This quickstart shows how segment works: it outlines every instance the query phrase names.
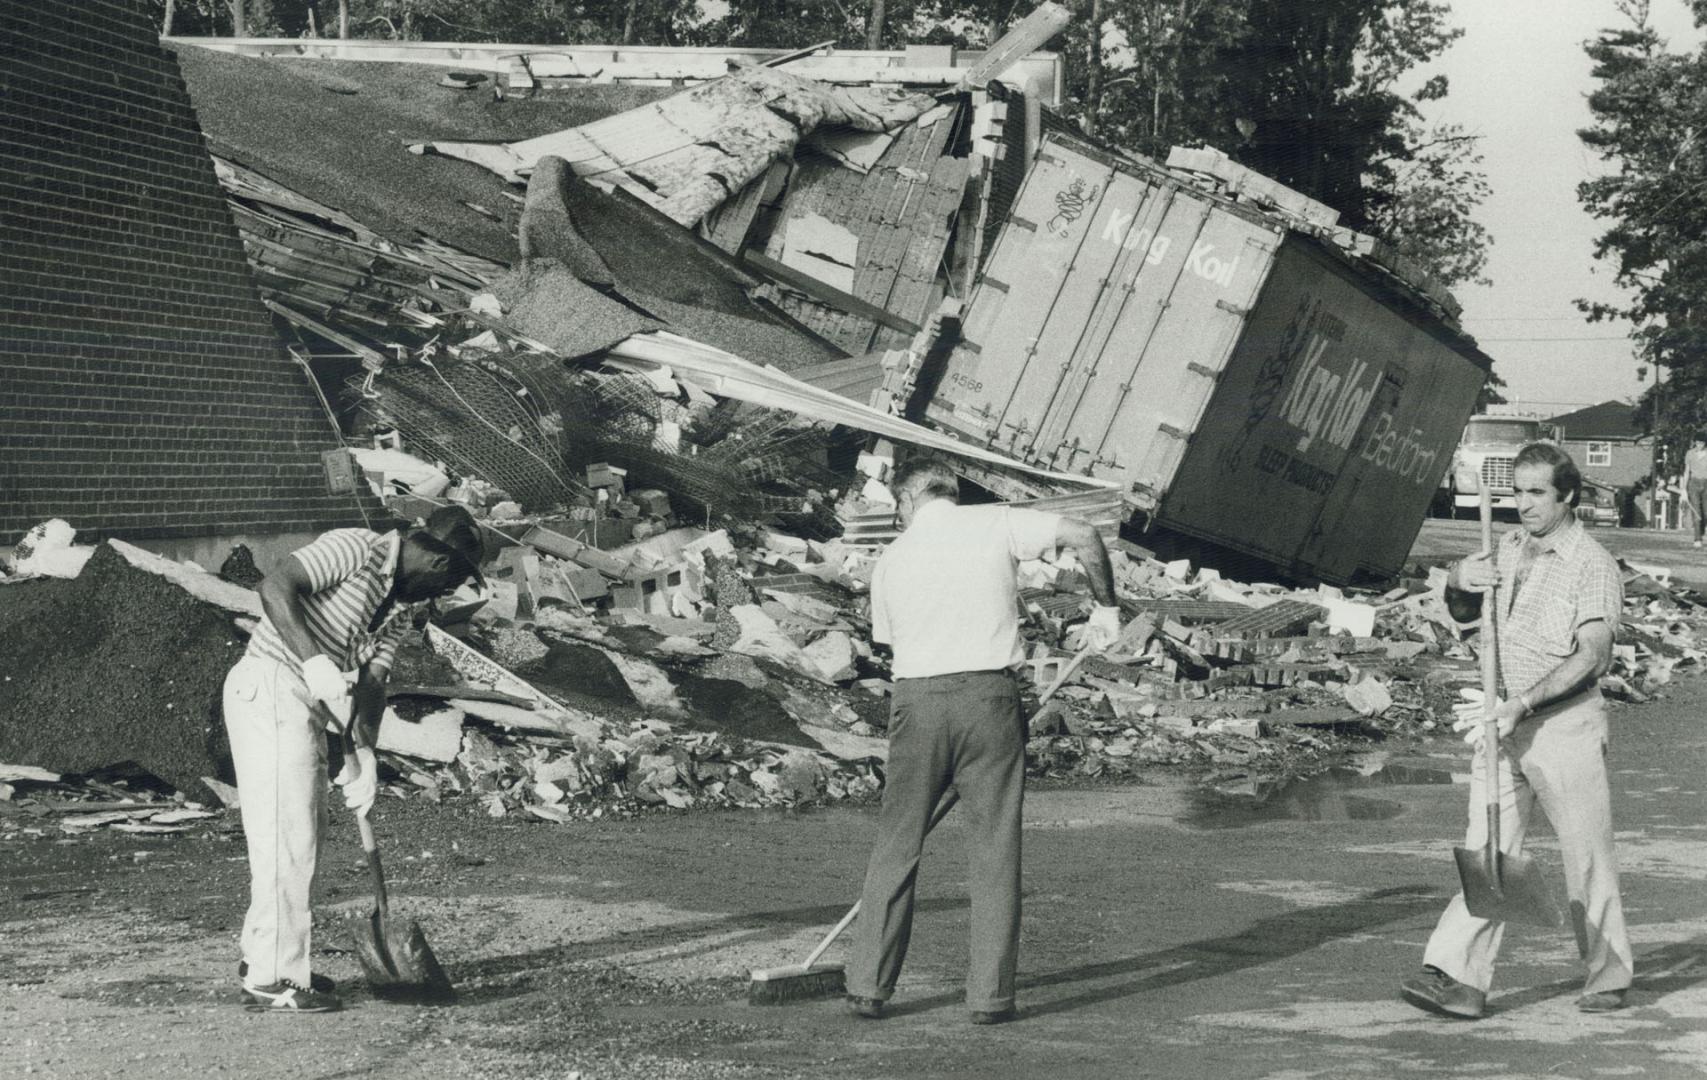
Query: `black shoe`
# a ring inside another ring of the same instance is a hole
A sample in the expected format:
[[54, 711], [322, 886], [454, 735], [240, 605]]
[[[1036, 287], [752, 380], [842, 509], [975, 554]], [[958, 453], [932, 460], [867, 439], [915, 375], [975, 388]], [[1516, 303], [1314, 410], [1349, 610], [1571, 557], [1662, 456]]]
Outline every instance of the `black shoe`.
[[1006, 1023], [1017, 1018], [1017, 1011], [1013, 1005], [1002, 1009], [983, 1011], [975, 1010], [970, 1013], [970, 1023], [977, 1025], [990, 1025]]
[[864, 1019], [876, 1020], [884, 1018], [884, 1000], [848, 995], [847, 1000], [850, 1011], [855, 1015]]
[[[309, 989], [318, 994], [327, 995], [333, 995], [336, 991], [336, 984], [331, 978], [318, 973], [311, 973]], [[239, 999], [246, 1004], [261, 1004], [259, 1000], [250, 994], [247, 982], [248, 966], [246, 961], [240, 960], [238, 968], [239, 979], [245, 984]]]
[[303, 988], [284, 979], [265, 986], [254, 986], [245, 984], [244, 993], [250, 1011], [281, 1011], [301, 1013], [316, 1013], [338, 1011], [342, 1006], [342, 1002], [336, 995]]
[[1581, 994], [1577, 1001], [1577, 1008], [1584, 1013], [1603, 1013], [1616, 1011], [1625, 1007], [1626, 990], [1615, 990]]
[[1401, 996], [1409, 1003], [1423, 1010], [1458, 1019], [1480, 1019], [1484, 1013], [1486, 997], [1485, 993], [1459, 981], [1431, 966], [1425, 966], [1419, 974], [1405, 979], [1401, 984]]

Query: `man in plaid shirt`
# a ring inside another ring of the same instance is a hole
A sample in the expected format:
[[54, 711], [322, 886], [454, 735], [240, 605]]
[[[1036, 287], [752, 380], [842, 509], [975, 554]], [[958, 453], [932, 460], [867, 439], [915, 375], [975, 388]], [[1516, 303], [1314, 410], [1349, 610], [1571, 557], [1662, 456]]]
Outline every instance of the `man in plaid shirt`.
[[[1579, 946], [1588, 973], [1578, 1007], [1587, 1013], [1621, 1009], [1634, 969], [1623, 915], [1614, 848], [1606, 757], [1609, 724], [1597, 680], [1610, 666], [1615, 631], [1622, 617], [1621, 575], [1614, 559], [1587, 534], [1574, 515], [1582, 477], [1570, 456], [1549, 443], [1524, 446], [1514, 461], [1514, 490], [1523, 529], [1504, 534], [1493, 552], [1470, 556], [1452, 567], [1445, 598], [1454, 618], [1465, 623], [1481, 616], [1485, 592], [1498, 583], [1501, 689], [1494, 711], [1503, 748], [1497, 768], [1502, 820], [1515, 823], [1500, 835], [1502, 851], [1520, 854], [1531, 811], [1538, 802], [1557, 834]], [[1423, 972], [1402, 982], [1402, 996], [1417, 1007], [1462, 1019], [1482, 1016], [1504, 925], [1470, 915], [1461, 892], [1445, 910], [1426, 948]], [[1467, 849], [1486, 846], [1484, 767], [1479, 753], [1472, 769]], [[1485, 705], [1478, 700], [1459, 706], [1461, 729], [1472, 746], [1480, 746]]]

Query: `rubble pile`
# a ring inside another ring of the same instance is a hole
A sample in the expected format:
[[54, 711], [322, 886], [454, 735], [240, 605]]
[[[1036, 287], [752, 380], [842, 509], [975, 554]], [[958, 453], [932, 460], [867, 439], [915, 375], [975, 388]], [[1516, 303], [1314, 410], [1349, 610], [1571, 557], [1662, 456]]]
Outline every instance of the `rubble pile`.
[[[483, 593], [452, 596], [401, 652], [378, 742], [390, 794], [401, 797], [476, 800], [486, 813], [563, 821], [666, 808], [783, 806], [871, 796], [881, 789], [889, 678], [886, 651], [870, 642], [868, 583], [888, 534], [868, 529], [838, 540], [808, 540], [750, 524], [710, 531], [663, 518], [664, 531], [632, 543], [596, 547], [571, 519], [500, 517], [476, 505], [496, 555]], [[1452, 623], [1441, 597], [1445, 569], [1421, 569], [1385, 592], [1240, 583], [1115, 538], [1109, 548], [1125, 625], [1115, 646], [1073, 663], [1091, 599], [1085, 574], [1069, 554], [1019, 565], [1027, 657], [1020, 674], [1034, 695], [1067, 675], [1054, 698], [1030, 717], [1027, 770], [1038, 779], [1117, 779], [1150, 765], [1211, 768], [1221, 776], [1309, 771], [1319, 759], [1378, 738], [1415, 738], [1439, 731], [1459, 688], [1479, 682], [1474, 633]], [[62, 826], [180, 824], [144, 814], [189, 809], [182, 799], [208, 791], [234, 802], [220, 743], [219, 684], [259, 609], [250, 590], [114, 542], [80, 550], [63, 533], [27, 549], [1, 581], [0, 642], [9, 658], [0, 709], [44, 720], [0, 729], [0, 759], [84, 776], [115, 761], [132, 761], [184, 793], [175, 804], [118, 807], [120, 818], [64, 817]], [[1702, 601], [1655, 568], [1626, 566], [1627, 612], [1605, 691], [1619, 701], [1644, 702], [1701, 659]], [[882, 505], [852, 498], [840, 508], [845, 520], [875, 522]], [[416, 496], [393, 500], [394, 509], [429, 505]], [[252, 577], [247, 553], [228, 564]]]

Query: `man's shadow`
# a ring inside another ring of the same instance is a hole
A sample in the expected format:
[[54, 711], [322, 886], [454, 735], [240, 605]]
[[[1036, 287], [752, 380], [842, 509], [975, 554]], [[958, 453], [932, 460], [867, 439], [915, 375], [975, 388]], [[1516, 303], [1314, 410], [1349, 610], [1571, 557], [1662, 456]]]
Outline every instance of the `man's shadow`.
[[[1112, 1000], [1150, 992], [1261, 965], [1317, 948], [1331, 941], [1438, 910], [1445, 896], [1432, 886], [1406, 885], [1379, 890], [1345, 903], [1294, 910], [1253, 923], [1235, 934], [1183, 944], [1159, 951], [1017, 978], [1018, 989], [1031, 991], [1129, 976], [1119, 981], [1021, 1008], [1027, 1018], [1075, 1010]], [[895, 1016], [957, 1004], [963, 995], [957, 990], [906, 1002], [890, 1010]]]

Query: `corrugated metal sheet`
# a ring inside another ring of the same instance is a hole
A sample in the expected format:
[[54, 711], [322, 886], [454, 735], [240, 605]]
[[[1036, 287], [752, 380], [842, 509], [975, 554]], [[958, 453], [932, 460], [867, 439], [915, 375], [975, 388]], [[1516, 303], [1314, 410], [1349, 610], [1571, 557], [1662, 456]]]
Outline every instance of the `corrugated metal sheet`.
[[[801, 157], [763, 250], [769, 257], [782, 261], [789, 221], [813, 213], [851, 231], [858, 239], [858, 259], [852, 294], [914, 323], [922, 323], [934, 299], [933, 289], [950, 233], [951, 219], [960, 202], [967, 175], [966, 159], [944, 156], [964, 106], [959, 104], [935, 114], [935, 122], [908, 124], [895, 132], [895, 141], [869, 172], [863, 175], [819, 155]], [[782, 305], [801, 322], [850, 353], [903, 347], [909, 335], [792, 294]]]
[[1186, 440], [1196, 428], [1280, 236], [1253, 216], [1213, 211], [1213, 200], [1157, 170], [1143, 168], [1050, 136], [1039, 152], [970, 304], [962, 336], [926, 415], [935, 423], [1044, 467], [1117, 479], [1146, 507], [1171, 481]]

